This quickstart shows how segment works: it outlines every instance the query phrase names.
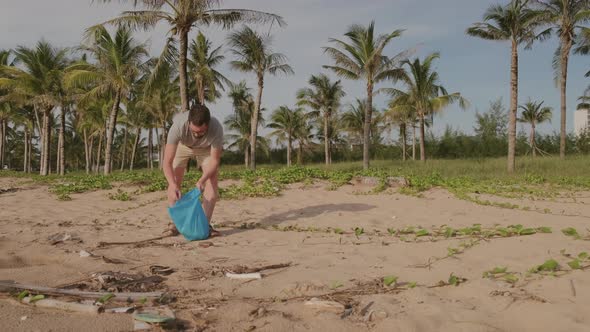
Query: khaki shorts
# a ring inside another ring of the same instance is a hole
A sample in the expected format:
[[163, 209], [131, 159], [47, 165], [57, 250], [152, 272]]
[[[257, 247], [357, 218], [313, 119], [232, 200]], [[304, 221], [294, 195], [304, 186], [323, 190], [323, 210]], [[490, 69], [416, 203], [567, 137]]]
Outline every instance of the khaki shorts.
[[209, 156], [210, 158], [210, 148], [190, 148], [184, 145], [179, 143], [177, 146], [175, 157], [173, 161], [173, 168], [187, 168], [188, 163], [191, 158], [196, 160], [199, 168], [200, 168]]

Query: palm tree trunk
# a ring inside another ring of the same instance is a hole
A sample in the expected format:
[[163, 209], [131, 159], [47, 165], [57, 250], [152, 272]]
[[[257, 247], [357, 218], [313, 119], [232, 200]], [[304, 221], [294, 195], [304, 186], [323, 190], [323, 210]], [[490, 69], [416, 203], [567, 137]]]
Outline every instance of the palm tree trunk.
[[141, 129], [142, 128], [138, 127], [136, 133], [134, 143], [133, 145], [131, 158], [130, 163], [130, 170], [133, 170], [135, 158], [137, 147], [139, 143], [141, 131]]
[[84, 127], [83, 132], [84, 149], [85, 155], [85, 168], [86, 174], [89, 174], [90, 172], [90, 161], [89, 144], [88, 140], [87, 129], [85, 128]]
[[402, 142], [402, 160], [405, 161], [406, 161], [406, 125], [407, 124], [403, 123], [401, 124], [400, 125], [400, 134]]
[[250, 150], [249, 146], [247, 146], [244, 151], [245, 159], [245, 167], [249, 167], [250, 161], [249, 154]]
[[324, 132], [325, 152], [325, 164], [328, 165], [330, 164], [330, 160], [329, 151], [330, 151], [328, 134], [329, 114], [326, 112], [324, 116]]
[[163, 168], [163, 162], [165, 149], [167, 136], [168, 136], [168, 131], [164, 123], [162, 130], [162, 133], [159, 145], [160, 145], [159, 164], [159, 169], [162, 170]]
[[104, 140], [103, 133], [99, 131], [99, 135], [98, 144], [96, 158], [96, 162], [95, 171], [97, 175], [99, 172], [99, 167], [101, 159], [102, 146], [103, 138]]
[[290, 133], [288, 134], [287, 155], [287, 166], [290, 167], [292, 163], [291, 162], [292, 144], [292, 137]]
[[122, 172], [124, 170], [126, 158], [126, 152], [127, 140], [128, 132], [126, 124], [123, 129], [124, 131], [124, 137], [122, 145], [122, 151], [121, 164], [120, 171]]
[[532, 155], [534, 159], [536, 157], [536, 153], [535, 136], [535, 124], [536, 123], [532, 122], [531, 126], [530, 143], [532, 151]]
[[250, 147], [251, 151], [250, 156], [251, 160], [250, 161], [250, 168], [255, 171], [256, 167], [256, 147], [257, 135], [259, 116], [261, 105], [262, 96], [264, 84], [263, 76], [260, 73], [258, 76], [258, 90], [255, 107], [255, 110], [252, 115], [251, 128]]
[[201, 75], [197, 75], [195, 81], [196, 81], [196, 85], [197, 91], [198, 100], [197, 102], [202, 105], [206, 104], [205, 103], [205, 90], [203, 82], [203, 79]]
[[58, 154], [59, 166], [58, 168], [59, 174], [63, 176], [65, 173], [65, 157], [64, 153], [65, 147], [65, 118], [67, 110], [62, 105], [60, 115], [60, 126], [58, 142]]
[[2, 169], [4, 164], [5, 148], [6, 127], [5, 124], [6, 120], [1, 119], [3, 120], [0, 120], [0, 169]]
[[117, 122], [117, 118], [119, 109], [119, 105], [121, 100], [121, 96], [122, 92], [120, 87], [116, 93], [114, 103], [110, 113], [107, 131], [107, 140], [105, 148], [105, 152], [104, 173], [106, 175], [110, 174], [111, 170], [112, 148], [114, 138], [114, 134]]
[[509, 173], [515, 172], [515, 157], [516, 135], [516, 118], [518, 99], [518, 46], [517, 42], [513, 40], [512, 42], [511, 71], [511, 79], [510, 83], [511, 89], [511, 96], [509, 120], [508, 137], [508, 164], [507, 168]]
[[50, 115], [51, 109], [46, 109], [43, 113], [43, 117], [42, 152], [41, 169], [40, 174], [44, 176], [49, 175], [50, 145]]
[[28, 159], [28, 131], [25, 125], [24, 130], [24, 145], [23, 164], [23, 172], [27, 173], [27, 168], [28, 162], [27, 157]]
[[413, 132], [412, 137], [412, 160], [415, 160], [416, 158], [416, 127], [414, 123], [412, 125]]
[[158, 164], [158, 168], [161, 169], [161, 138], [160, 138], [158, 129], [157, 127], [154, 129], [155, 131], [157, 145], [158, 159], [159, 157]]
[[424, 114], [422, 111], [419, 116], [420, 137], [420, 160], [425, 163], [425, 131]]
[[148, 146], [147, 155], [148, 167], [151, 169], [149, 170], [153, 170], [153, 153], [152, 155], [153, 147], [153, 129], [151, 128], [149, 128], [148, 133]]
[[370, 147], [370, 137], [372, 110], [373, 88], [373, 82], [369, 80], [367, 83], [367, 101], [365, 118], [364, 124], [363, 147], [363, 169], [368, 169], [370, 164], [369, 160], [370, 156], [369, 157]]
[[28, 143], [28, 148], [27, 150], [28, 154], [27, 163], [27, 173], [31, 173], [32, 169], [32, 149], [33, 151], [32, 142], [32, 137], [34, 133], [34, 127], [33, 130], [29, 132]]
[[566, 92], [567, 84], [567, 75], [569, 56], [572, 45], [572, 41], [570, 35], [564, 34], [561, 38], [561, 42], [562, 46], [561, 51], [561, 73], [560, 82], [561, 102], [560, 137], [560, 158], [563, 159], [565, 158], [566, 141], [566, 112], [567, 90]]
[[303, 165], [303, 146], [301, 142], [302, 141], [299, 141], [298, 147], [298, 151], [297, 160], [299, 166]]
[[179, 80], [180, 86], [181, 108], [181, 112], [188, 111], [189, 107], [188, 92], [187, 65], [188, 41], [188, 29], [181, 29], [179, 32], [180, 45], [179, 64]]

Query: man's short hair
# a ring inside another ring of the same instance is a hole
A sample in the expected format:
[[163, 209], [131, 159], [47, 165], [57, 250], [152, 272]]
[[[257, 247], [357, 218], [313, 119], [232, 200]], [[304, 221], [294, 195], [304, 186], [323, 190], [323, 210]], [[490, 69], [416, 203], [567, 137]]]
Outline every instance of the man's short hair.
[[194, 104], [189, 111], [189, 122], [192, 124], [196, 126], [208, 125], [210, 121], [210, 112], [208, 108], [204, 105], [198, 104]]

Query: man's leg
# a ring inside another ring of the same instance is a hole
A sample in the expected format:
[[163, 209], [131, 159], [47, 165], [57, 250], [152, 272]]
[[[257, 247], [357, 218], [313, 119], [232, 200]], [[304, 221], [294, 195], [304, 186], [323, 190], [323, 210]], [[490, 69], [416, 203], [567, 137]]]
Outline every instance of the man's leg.
[[[210, 224], [211, 224], [212, 217], [215, 206], [219, 198], [218, 187], [218, 169], [215, 169], [213, 175], [206, 181], [204, 190], [203, 195], [203, 199], [202, 203], [205, 214]], [[207, 172], [209, 167], [208, 158], [206, 158], [201, 165], [203, 172]]]

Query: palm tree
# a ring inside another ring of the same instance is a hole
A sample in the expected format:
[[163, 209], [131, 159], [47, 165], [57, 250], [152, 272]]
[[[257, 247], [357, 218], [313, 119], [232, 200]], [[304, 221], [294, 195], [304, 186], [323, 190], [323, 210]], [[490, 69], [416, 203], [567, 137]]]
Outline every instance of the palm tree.
[[281, 106], [275, 110], [271, 116], [271, 122], [266, 126], [275, 130], [269, 135], [276, 136], [278, 141], [287, 141], [287, 166], [291, 166], [292, 162], [292, 144], [297, 134], [305, 124], [305, 118], [302, 108], [291, 109], [286, 106]]
[[[224, 28], [231, 28], [236, 22], [259, 23], [277, 23], [280, 27], [286, 24], [280, 16], [253, 10], [239, 9], [219, 9], [220, 0], [133, 0], [135, 6], [142, 4], [146, 9], [123, 12], [120, 16], [104, 23], [111, 24], [124, 24], [133, 28], [148, 29], [153, 28], [161, 21], [166, 22], [170, 28], [168, 40], [160, 58], [160, 63], [175, 61], [176, 54], [170, 50], [178, 37], [180, 48], [178, 66], [181, 102], [181, 110], [186, 112], [189, 108], [188, 85], [187, 73], [188, 35], [191, 29], [196, 26], [209, 26], [213, 24], [220, 25]], [[110, 2], [113, 0], [98, 0], [102, 2]]]
[[370, 129], [372, 121], [372, 109], [374, 90], [375, 84], [385, 80], [395, 79], [399, 75], [400, 71], [397, 65], [398, 59], [407, 57], [403, 52], [391, 59], [383, 55], [384, 48], [395, 38], [401, 36], [402, 30], [396, 30], [390, 33], [377, 36], [374, 35], [374, 20], [367, 27], [352, 24], [345, 36], [350, 39], [350, 44], [337, 39], [331, 38], [330, 42], [336, 44], [337, 47], [324, 47], [324, 51], [334, 60], [335, 66], [324, 66], [342, 77], [353, 80], [365, 80], [367, 95], [364, 121], [363, 152], [363, 168], [367, 169], [369, 165]]
[[175, 84], [176, 72], [172, 66], [166, 65], [160, 72], [157, 79], [154, 83], [149, 85], [144, 94], [143, 99], [139, 104], [143, 108], [152, 115], [157, 125], [155, 129], [162, 128], [162, 135], [158, 138], [159, 158], [159, 168], [163, 167], [162, 163], [165, 141], [168, 135], [168, 131], [171, 125], [172, 119], [174, 115], [178, 110], [179, 101], [178, 85]]
[[418, 58], [413, 61], [407, 60], [402, 63], [408, 67], [399, 77], [400, 80], [406, 88], [406, 91], [393, 88], [383, 89], [383, 91], [387, 91], [393, 98], [401, 98], [405, 101], [410, 103], [415, 110], [419, 121], [420, 137], [420, 153], [421, 161], [425, 161], [425, 125], [426, 117], [445, 108], [451, 103], [458, 102], [460, 107], [464, 109], [468, 106], [468, 102], [458, 92], [449, 94], [445, 88], [440, 84], [438, 73], [432, 69], [433, 61], [439, 58], [439, 53], [433, 53], [428, 56], [422, 61]]
[[537, 149], [535, 139], [535, 133], [536, 125], [547, 121], [551, 122], [552, 112], [552, 107], [543, 107], [543, 101], [537, 102], [530, 101], [523, 105], [519, 106], [523, 111], [521, 116], [517, 121], [524, 123], [528, 123], [531, 125], [530, 140], [530, 144], [532, 151], [532, 156], [535, 157]]
[[389, 101], [389, 109], [385, 113], [386, 119], [399, 127], [399, 132], [402, 148], [402, 160], [406, 162], [407, 156], [406, 150], [407, 144], [407, 134], [408, 126], [414, 126], [417, 116], [415, 105], [408, 99], [408, 95], [402, 95]]
[[[0, 81], [0, 89], [6, 89], [10, 93], [3, 99], [22, 105], [30, 105], [34, 107], [38, 130], [41, 135], [41, 159], [40, 175], [49, 175], [51, 120], [51, 114], [54, 108], [60, 106], [61, 100], [60, 95], [62, 87], [63, 72], [67, 64], [67, 50], [55, 48], [43, 40], [38, 42], [35, 48], [30, 48], [19, 46], [15, 51], [15, 62], [21, 66], [2, 66], [0, 70], [1, 74]], [[37, 114], [42, 111], [42, 128]]]
[[144, 44], [138, 44], [133, 38], [130, 30], [120, 26], [112, 37], [104, 26], [94, 30], [94, 39], [91, 45], [82, 48], [91, 53], [97, 60], [97, 64], [90, 64], [85, 62], [75, 64], [69, 67], [68, 81], [72, 87], [93, 85], [92, 89], [87, 93], [87, 97], [94, 97], [112, 94], [114, 100], [109, 116], [107, 131], [107, 140], [105, 148], [105, 157], [104, 174], [108, 175], [111, 171], [111, 164], [113, 140], [121, 99], [129, 94], [140, 72], [140, 68], [143, 64], [142, 61], [148, 54]]
[[511, 98], [509, 118], [508, 143], [508, 172], [513, 172], [515, 167], [516, 137], [516, 122], [518, 102], [518, 49], [519, 45], [526, 44], [527, 49], [531, 47], [534, 40], [547, 37], [549, 32], [548, 29], [536, 35], [536, 30], [540, 26], [541, 18], [541, 13], [528, 7], [528, 0], [512, 0], [507, 6], [493, 5], [487, 9], [483, 17], [484, 23], [476, 23], [467, 29], [467, 34], [476, 37], [488, 40], [501, 41], [511, 41], [511, 78], [510, 82], [511, 90]]
[[293, 69], [286, 62], [286, 56], [280, 53], [273, 53], [270, 47], [271, 41], [270, 35], [263, 37], [249, 27], [245, 26], [241, 30], [230, 34], [229, 39], [232, 54], [237, 59], [231, 62], [231, 67], [239, 71], [253, 73], [257, 76], [258, 91], [255, 103], [255, 107], [256, 111], [252, 113], [251, 123], [250, 154], [251, 162], [250, 166], [253, 171], [256, 167], [256, 140], [258, 136], [258, 117], [260, 112], [264, 85], [264, 79], [266, 74], [277, 75], [278, 73], [293, 74]]
[[[232, 102], [234, 113], [226, 117], [224, 124], [229, 130], [236, 132], [235, 134], [227, 134], [226, 136], [231, 142], [228, 147], [230, 149], [235, 147], [244, 152], [245, 164], [246, 168], [250, 166], [250, 152], [251, 132], [252, 128], [251, 124], [252, 114], [256, 109], [254, 99], [250, 92], [250, 90], [246, 85], [246, 81], [242, 81], [238, 84], [232, 85], [228, 94]], [[262, 148], [266, 149], [268, 145], [264, 137], [259, 136], [257, 139], [258, 148]], [[261, 113], [258, 117], [259, 125], [264, 125], [265, 121]], [[260, 113], [265, 110], [263, 108]]]
[[[6, 145], [7, 127], [7, 123], [13, 114], [14, 106], [7, 101], [3, 101], [4, 95], [8, 92], [0, 90], [0, 167], [3, 167], [4, 163]], [[7, 66], [12, 66], [12, 61], [10, 60], [11, 54], [11, 50], [0, 50], [0, 67]]]
[[[311, 88], [306, 88], [300, 89], [297, 93], [298, 105], [307, 106], [314, 110], [316, 115], [322, 114], [323, 120], [323, 124], [324, 138], [329, 137], [328, 133], [329, 129], [329, 124], [334, 113], [336, 113], [340, 105], [340, 100], [345, 94], [342, 88], [340, 80], [333, 82], [324, 74], [312, 75], [308, 82]], [[330, 153], [331, 149], [329, 139], [324, 139], [325, 160], [326, 166], [331, 162]]]
[[560, 144], [560, 158], [565, 158], [566, 140], [566, 102], [567, 72], [570, 53], [580, 29], [582, 28], [580, 24], [587, 23], [590, 19], [590, 1], [586, 0], [533, 0], [539, 9], [545, 24], [549, 26], [550, 30], [555, 30], [560, 39], [560, 43], [555, 55], [553, 63], [556, 79], [560, 86], [561, 100]]
[[230, 85], [230, 81], [214, 68], [222, 62], [225, 58], [221, 53], [221, 46], [212, 50], [212, 43], [199, 31], [198, 37], [190, 44], [190, 51], [189, 68], [194, 82], [197, 99], [196, 102], [203, 104], [207, 101], [212, 103], [221, 96], [219, 90], [224, 91], [224, 85]]

